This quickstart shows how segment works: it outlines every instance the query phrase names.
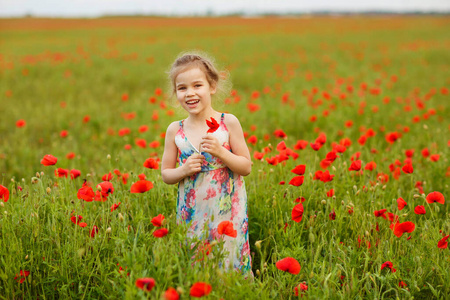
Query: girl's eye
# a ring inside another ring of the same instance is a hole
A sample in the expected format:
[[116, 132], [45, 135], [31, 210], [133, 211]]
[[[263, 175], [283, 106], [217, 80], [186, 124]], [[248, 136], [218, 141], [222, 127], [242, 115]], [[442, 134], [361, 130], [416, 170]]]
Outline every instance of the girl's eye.
[[184, 90], [186, 88], [184, 87], [179, 87], [178, 90]]
[[194, 86], [196, 87], [201, 87], [202, 85], [201, 84], [197, 84], [197, 85]]

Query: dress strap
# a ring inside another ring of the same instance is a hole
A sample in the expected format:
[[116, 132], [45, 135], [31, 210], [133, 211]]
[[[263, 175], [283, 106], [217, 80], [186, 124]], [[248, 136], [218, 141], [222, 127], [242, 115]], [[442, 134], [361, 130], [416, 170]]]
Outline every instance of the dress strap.
[[183, 128], [183, 121], [185, 120], [180, 120], [179, 123], [180, 128]]
[[222, 113], [221, 116], [221, 120], [222, 124], [224, 120], [224, 115], [226, 114]]

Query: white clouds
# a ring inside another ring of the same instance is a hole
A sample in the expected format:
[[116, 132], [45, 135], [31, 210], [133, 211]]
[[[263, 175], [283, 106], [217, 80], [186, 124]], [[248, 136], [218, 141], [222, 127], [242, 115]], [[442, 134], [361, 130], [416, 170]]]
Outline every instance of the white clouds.
[[0, 0], [0, 16], [19, 16], [27, 14], [38, 16], [52, 16], [75, 17], [79, 16], [94, 17], [109, 14], [159, 14], [180, 15], [213, 13], [214, 14], [223, 14], [241, 12], [249, 14], [268, 13], [298, 13], [325, 10], [340, 11], [389, 10], [403, 12], [420, 10], [437, 12], [442, 11], [450, 12], [450, 0], [444, 0], [358, 0], [336, 0], [332, 1], [324, 0], [307, 1], [302, 0], [185, 0], [65, 0]]

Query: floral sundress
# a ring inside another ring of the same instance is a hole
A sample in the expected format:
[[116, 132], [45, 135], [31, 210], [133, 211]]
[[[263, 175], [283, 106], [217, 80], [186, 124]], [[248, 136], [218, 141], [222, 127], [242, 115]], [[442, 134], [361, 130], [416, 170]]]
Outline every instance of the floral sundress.
[[[228, 255], [222, 263], [222, 267], [226, 268], [231, 267], [244, 273], [251, 271], [251, 261], [248, 232], [247, 197], [243, 177], [233, 172], [219, 159], [206, 152], [201, 152], [205, 159], [200, 172], [185, 178], [179, 182], [177, 204], [177, 223], [189, 223], [188, 238], [196, 236], [203, 240], [211, 241], [217, 239], [224, 240], [224, 249], [228, 250]], [[195, 153], [200, 153], [187, 138], [183, 129], [183, 121], [179, 122], [180, 127], [175, 137], [175, 142], [178, 149], [178, 156], [180, 167], [189, 156]], [[217, 138], [221, 145], [232, 152], [229, 143], [229, 133], [224, 121], [224, 114], [222, 113], [219, 128], [212, 135]], [[231, 221], [238, 235], [234, 238], [226, 235], [219, 235], [217, 228], [222, 221]]]

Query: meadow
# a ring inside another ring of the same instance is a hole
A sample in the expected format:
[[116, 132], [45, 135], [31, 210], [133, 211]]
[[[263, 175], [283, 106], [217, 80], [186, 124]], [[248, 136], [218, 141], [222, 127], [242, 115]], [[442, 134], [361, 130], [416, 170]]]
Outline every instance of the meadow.
[[[450, 294], [449, 211], [450, 83], [450, 18], [446, 16], [355, 16], [347, 17], [261, 18], [136, 18], [114, 17], [94, 19], [0, 19], [0, 299], [187, 299], [198, 293], [209, 299], [290, 299], [303, 297], [313, 299], [445, 299]], [[169, 123], [188, 117], [174, 102], [166, 73], [178, 53], [193, 49], [203, 50], [215, 57], [221, 69], [229, 71], [232, 89], [214, 104], [217, 110], [232, 113], [240, 119], [253, 160], [252, 172], [245, 180], [248, 197], [249, 233], [254, 278], [215, 267], [224, 254], [221, 241], [214, 241], [207, 256], [201, 240], [191, 249], [185, 241], [186, 228], [176, 224], [176, 186], [162, 183], [159, 160], [163, 152], [165, 131]], [[151, 181], [151, 189], [135, 193], [136, 182]], [[203, 282], [212, 288], [194, 291]], [[163, 214], [162, 224], [155, 218]]]

